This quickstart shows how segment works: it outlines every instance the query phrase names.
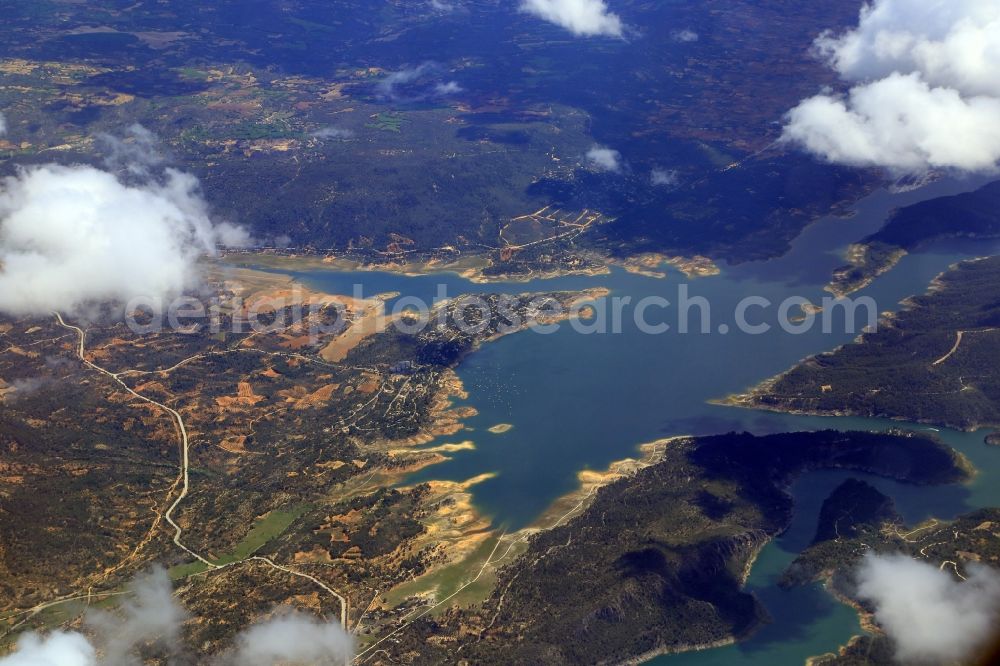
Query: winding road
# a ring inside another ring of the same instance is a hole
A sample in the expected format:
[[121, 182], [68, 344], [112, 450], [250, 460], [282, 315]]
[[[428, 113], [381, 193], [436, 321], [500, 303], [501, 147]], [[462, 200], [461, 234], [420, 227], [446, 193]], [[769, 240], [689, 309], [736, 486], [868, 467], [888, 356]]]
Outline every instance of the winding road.
[[[180, 436], [181, 464], [180, 479], [181, 491], [163, 514], [163, 518], [174, 530], [173, 543], [192, 557], [213, 570], [219, 570], [251, 561], [262, 562], [277, 570], [291, 575], [309, 580], [336, 598], [340, 604], [340, 625], [347, 631], [348, 601], [343, 595], [313, 576], [275, 563], [267, 557], [253, 556], [227, 564], [219, 565], [212, 562], [184, 544], [182, 540], [183, 530], [173, 519], [173, 513], [188, 495], [190, 489], [189, 474], [189, 455], [190, 443], [187, 429], [183, 417], [177, 410], [141, 394], [130, 387], [121, 379], [122, 375], [135, 374], [136, 370], [114, 373], [88, 360], [85, 353], [85, 331], [79, 327], [67, 323], [59, 312], [54, 313], [59, 325], [76, 333], [78, 337], [77, 356], [84, 365], [111, 379], [127, 391], [132, 396], [169, 414], [176, 425]], [[47, 607], [70, 600], [67, 598], [36, 607], [26, 612], [43, 610]], [[171, 370], [197, 358], [210, 355], [203, 354], [178, 363]]]

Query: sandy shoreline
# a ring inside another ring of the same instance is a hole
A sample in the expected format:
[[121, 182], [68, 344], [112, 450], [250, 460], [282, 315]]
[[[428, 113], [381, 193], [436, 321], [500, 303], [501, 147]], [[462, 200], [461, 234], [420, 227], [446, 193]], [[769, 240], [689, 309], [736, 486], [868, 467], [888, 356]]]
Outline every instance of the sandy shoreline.
[[639, 445], [636, 450], [642, 456], [638, 458], [627, 458], [614, 461], [603, 471], [583, 469], [577, 474], [579, 485], [576, 489], [558, 498], [528, 526], [519, 531], [519, 534], [529, 535], [562, 525], [587, 507], [598, 490], [618, 480], [632, 476], [643, 469], [656, 464], [662, 459], [667, 446], [673, 443], [690, 439], [690, 436], [674, 436]]
[[457, 275], [475, 284], [508, 283], [522, 283], [573, 276], [594, 277], [610, 274], [612, 265], [631, 273], [658, 279], [667, 278], [669, 268], [677, 270], [689, 280], [718, 275], [722, 271], [713, 259], [700, 255], [688, 257], [655, 253], [644, 253], [622, 259], [591, 252], [583, 253], [593, 264], [580, 268], [533, 269], [525, 273], [502, 273], [487, 275], [485, 270], [493, 265], [485, 255], [472, 255], [451, 260], [431, 259], [399, 262], [373, 263], [332, 255], [317, 255], [275, 254], [263, 252], [228, 255], [221, 257], [222, 264], [252, 270], [256, 268], [291, 271], [323, 270], [345, 272], [377, 272], [394, 273], [407, 278], [446, 273]]
[[735, 394], [719, 399], [709, 400], [711, 404], [776, 414], [785, 414], [795, 416], [805, 416], [843, 418], [847, 417], [893, 421], [903, 425], [910, 423], [925, 426], [930, 426], [962, 432], [971, 433], [986, 429], [1000, 429], [1000, 423], [976, 423], [966, 426], [928, 419], [916, 419], [908, 417], [890, 415], [870, 414], [849, 410], [816, 410], [784, 408], [778, 405], [763, 405], [753, 401], [761, 395], [767, 395], [765, 384], [776, 380], [781, 376], [766, 380], [749, 392], [740, 394]]
[[336, 272], [375, 272], [394, 273], [404, 277], [415, 277], [438, 274], [455, 274], [475, 284], [506, 283], [526, 283], [534, 280], [573, 276], [596, 276], [610, 274], [607, 266], [574, 270], [532, 271], [525, 274], [514, 274], [486, 275], [483, 271], [491, 265], [488, 259], [482, 256], [472, 256], [449, 261], [431, 260], [406, 262], [368, 263], [357, 260], [333, 256], [289, 255], [280, 255], [261, 253], [231, 254], [223, 257], [221, 262], [236, 267], [242, 267], [251, 270], [255, 267], [267, 269], [293, 271], [324, 270]]
[[735, 644], [739, 639], [733, 637], [728, 638], [704, 644], [683, 645], [672, 647], [657, 648], [620, 662], [618, 662], [619, 666], [638, 666], [660, 656], [679, 654], [690, 652], [697, 652], [725, 647]]

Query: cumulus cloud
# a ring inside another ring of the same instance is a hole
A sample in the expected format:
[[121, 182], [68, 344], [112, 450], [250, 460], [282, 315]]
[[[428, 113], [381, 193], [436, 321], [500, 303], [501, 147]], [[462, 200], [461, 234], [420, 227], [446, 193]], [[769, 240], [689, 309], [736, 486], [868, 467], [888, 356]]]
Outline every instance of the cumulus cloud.
[[26, 634], [19, 639], [13, 652], [0, 660], [0, 666], [113, 666], [133, 666], [142, 663], [136, 653], [144, 645], [157, 644], [175, 654], [179, 650], [181, 625], [188, 615], [174, 600], [170, 580], [164, 570], [158, 569], [136, 579], [129, 587], [129, 595], [117, 613], [92, 613], [85, 619], [94, 639], [78, 632], [53, 632], [44, 636], [34, 633]]
[[887, 78], [852, 89], [846, 98], [822, 94], [807, 100], [791, 111], [784, 136], [830, 161], [857, 166], [883, 166], [895, 172], [918, 174], [934, 168], [951, 168], [970, 171], [992, 170], [1000, 156], [1000, 99], [986, 97], [964, 98], [958, 91], [948, 88], [932, 88], [917, 74], [892, 74]]
[[662, 169], [658, 168], [652, 170], [650, 174], [650, 180], [652, 185], [657, 186], [672, 186], [678, 183], [678, 175], [677, 171]]
[[897, 660], [907, 663], [954, 663], [966, 659], [989, 641], [1000, 617], [1000, 573], [986, 566], [970, 564], [968, 581], [957, 582], [952, 575], [930, 564], [901, 555], [878, 556], [868, 554], [857, 572], [858, 596], [874, 604], [876, 619], [895, 643]]
[[154, 644], [165, 647], [173, 653], [180, 652], [181, 625], [188, 617], [188, 613], [174, 600], [171, 582], [165, 569], [157, 569], [136, 579], [130, 586], [130, 593], [120, 605], [119, 611], [115, 613], [105, 612], [92, 613], [86, 618], [86, 623], [98, 637], [98, 647], [103, 655], [102, 666], [131, 666], [140, 664], [134, 653], [137, 649], [145, 645]]
[[879, 79], [894, 73], [920, 72], [926, 82], [933, 87], [951, 87], [970, 95], [1000, 96], [1000, 81], [996, 75], [1000, 60], [1000, 7], [992, 0], [949, 0], [945, 2], [928, 2], [924, 0], [877, 0], [863, 8], [858, 28], [841, 36], [826, 33], [817, 40], [817, 48], [846, 79], [856, 81]]
[[522, 0], [521, 10], [536, 16], [561, 27], [578, 36], [602, 36], [623, 37], [624, 26], [619, 16], [610, 11], [604, 0]]
[[674, 41], [685, 43], [695, 42], [699, 40], [699, 34], [689, 29], [683, 29], [685, 30], [676, 31], [671, 35]]
[[224, 662], [233, 666], [251, 664], [258, 666], [270, 666], [280, 664], [309, 664], [344, 663], [349, 661], [354, 651], [354, 639], [335, 622], [323, 622], [299, 613], [287, 612], [250, 627], [237, 637], [235, 648]]
[[12, 654], [6, 657], [0, 658], [0, 666], [94, 666], [97, 662], [96, 651], [86, 637], [76, 632], [54, 632], [45, 637], [32, 633], [26, 634], [19, 639]]
[[0, 111], [0, 136], [5, 136], [7, 132], [7, 125], [5, 115]]
[[158, 137], [151, 131], [139, 124], [134, 124], [126, 129], [124, 136], [120, 137], [105, 133], [97, 135], [97, 141], [106, 154], [105, 165], [110, 170], [127, 173], [140, 178], [149, 178], [152, 170], [164, 163], [165, 159], [160, 151]]
[[412, 102], [449, 95], [462, 91], [461, 85], [454, 81], [439, 81], [444, 70], [439, 64], [432, 62], [425, 62], [418, 66], [404, 69], [390, 73], [377, 84], [377, 91], [381, 96], [395, 101]]
[[[0, 666], [137, 666], [142, 663], [140, 653], [146, 646], [154, 646], [176, 658], [184, 651], [181, 639], [182, 624], [191, 617], [174, 599], [170, 580], [165, 570], [157, 569], [138, 578], [130, 585], [125, 600], [115, 612], [90, 612], [84, 620], [89, 633], [57, 631], [44, 635], [29, 633], [21, 637], [10, 655], [0, 658]], [[274, 666], [346, 663], [354, 654], [354, 638], [335, 622], [323, 622], [303, 614], [290, 611], [281, 612], [271, 619], [252, 626], [236, 636], [232, 650], [215, 661], [222, 666]]]
[[613, 172], [617, 173], [622, 171], [622, 160], [620, 152], [610, 148], [594, 145], [586, 154], [586, 159], [592, 166], [601, 171]]
[[449, 82], [436, 84], [434, 89], [437, 94], [441, 96], [445, 96], [458, 93], [464, 89], [455, 81], [447, 81]]
[[784, 138], [829, 161], [862, 167], [884, 167], [896, 173], [917, 174], [931, 170], [992, 171], [1000, 158], [1000, 79], [995, 73], [1000, 70], [1000, 5], [994, 0], [950, 0], [946, 2], [926, 2], [922, 0], [876, 0], [862, 9], [858, 27], [842, 35], [824, 34], [816, 42], [817, 52], [853, 87], [844, 95], [826, 92], [805, 100], [789, 113]]
[[[215, 252], [217, 245], [242, 246], [250, 241], [245, 230], [227, 223], [212, 223], [195, 177], [169, 168], [156, 178], [127, 183], [114, 174], [91, 166], [47, 165], [26, 167], [0, 182], [0, 310], [14, 315], [47, 313], [54, 310], [78, 313], [95, 303], [123, 303], [135, 298], [166, 299], [199, 284], [198, 257]], [[130, 175], [137, 176], [146, 167], [137, 167]]]
[[348, 139], [354, 137], [354, 132], [351, 130], [331, 126], [322, 128], [311, 133], [311, 136], [321, 139]]

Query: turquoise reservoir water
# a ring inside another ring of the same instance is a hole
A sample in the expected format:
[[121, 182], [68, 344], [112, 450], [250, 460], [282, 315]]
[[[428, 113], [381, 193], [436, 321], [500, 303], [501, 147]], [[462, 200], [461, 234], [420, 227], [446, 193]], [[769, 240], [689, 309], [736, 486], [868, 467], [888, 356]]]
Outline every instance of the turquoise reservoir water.
[[[781, 415], [712, 405], [707, 401], [743, 390], [790, 367], [804, 357], [852, 341], [864, 323], [846, 331], [843, 311], [831, 320], [832, 332], [824, 332], [820, 322], [799, 335], [778, 328], [777, 305], [788, 297], [803, 297], [819, 304], [832, 269], [842, 263], [837, 251], [878, 228], [893, 207], [975, 188], [980, 182], [939, 182], [919, 191], [902, 194], [878, 193], [860, 203], [852, 219], [824, 218], [808, 229], [781, 259], [725, 268], [720, 276], [689, 281], [676, 272], [661, 280], [614, 270], [610, 275], [479, 285], [447, 273], [414, 277], [375, 272], [308, 272], [291, 274], [314, 287], [337, 293], [353, 293], [355, 284], [362, 284], [364, 296], [391, 291], [431, 300], [443, 283], [450, 297], [462, 293], [547, 291], [605, 287], [634, 304], [646, 297], [661, 297], [673, 305], [648, 309], [646, 322], [670, 324], [670, 330], [656, 335], [641, 331], [626, 306], [620, 333], [581, 333], [567, 324], [551, 335], [524, 332], [493, 341], [471, 356], [457, 369], [470, 395], [465, 402], [479, 410], [466, 431], [441, 442], [473, 439], [477, 449], [456, 453], [450, 461], [421, 471], [414, 479], [466, 479], [490, 471], [497, 476], [474, 487], [475, 503], [499, 525], [514, 529], [533, 521], [555, 498], [575, 488], [581, 468], [604, 469], [611, 462], [634, 454], [638, 444], [667, 436], [745, 430], [757, 433], [823, 429], [874, 429], [900, 425], [883, 421]], [[791, 529], [764, 550], [748, 582], [775, 620], [746, 642], [732, 647], [655, 659], [657, 664], [800, 664], [808, 657], [835, 649], [860, 630], [855, 614], [815, 586], [786, 591], [775, 586], [775, 579], [813, 535], [820, 503], [847, 473], [815, 473], [792, 488], [799, 506]], [[913, 488], [879, 479], [870, 480], [893, 498], [911, 521], [934, 515], [945, 518], [982, 506], [1000, 506], [1000, 449], [984, 446], [981, 433], [943, 432], [941, 436], [968, 456], [982, 472], [969, 487]], [[873, 298], [880, 311], [895, 310], [902, 298], [925, 290], [930, 280], [957, 260], [994, 250], [981, 245], [907, 256], [897, 268], [857, 295]], [[700, 310], [692, 310], [692, 332], [679, 333], [679, 291], [686, 286], [689, 298], [703, 297], [710, 306], [708, 328], [701, 333]], [[771, 324], [770, 332], [753, 335], [736, 330], [734, 314], [742, 298], [765, 297], [773, 306], [750, 309], [749, 321]], [[513, 429], [499, 436], [486, 430], [497, 423], [512, 423]]]

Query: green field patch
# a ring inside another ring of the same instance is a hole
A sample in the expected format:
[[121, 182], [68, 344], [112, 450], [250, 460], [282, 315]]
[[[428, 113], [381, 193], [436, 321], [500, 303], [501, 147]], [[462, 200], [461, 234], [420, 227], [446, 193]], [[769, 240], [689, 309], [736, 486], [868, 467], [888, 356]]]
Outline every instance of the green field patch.
[[191, 67], [181, 67], [176, 70], [181, 77], [193, 80], [204, 81], [208, 79], [210, 75], [209, 72]]
[[[240, 543], [231, 551], [216, 558], [207, 558], [212, 563], [219, 566], [223, 566], [241, 561], [251, 556], [271, 540], [286, 531], [291, 524], [311, 508], [310, 504], [301, 504], [282, 509], [274, 510], [255, 520], [250, 530]], [[200, 561], [196, 561], [175, 566], [169, 569], [168, 574], [174, 580], [178, 580], [207, 571], [209, 567]]]
[[[488, 539], [464, 560], [421, 576], [389, 591], [386, 596], [387, 602], [394, 607], [410, 597], [433, 594], [436, 600], [440, 601], [458, 592], [458, 594], [433, 612], [440, 612], [454, 605], [468, 605], [484, 600], [495, 585], [495, 573], [492, 566], [487, 568], [479, 577], [480, 572], [497, 545], [497, 537]], [[498, 558], [507, 548], [509, 544], [504, 542], [494, 555]], [[515, 547], [503, 563], [509, 562], [516, 553], [524, 549]], [[476, 582], [468, 584], [478, 576]]]
[[245, 538], [239, 543], [233, 551], [211, 561], [215, 564], [220, 565], [230, 564], [245, 559], [253, 554], [268, 542], [282, 533], [297, 519], [312, 507], [307, 504], [302, 504], [283, 509], [274, 510], [257, 519]]
[[194, 561], [174, 566], [167, 570], [168, 576], [173, 580], [182, 580], [191, 576], [203, 573], [208, 570], [208, 566], [199, 561]]
[[373, 122], [366, 124], [368, 128], [397, 133], [400, 133], [404, 124], [410, 122], [398, 114], [381, 112], [374, 117]]

